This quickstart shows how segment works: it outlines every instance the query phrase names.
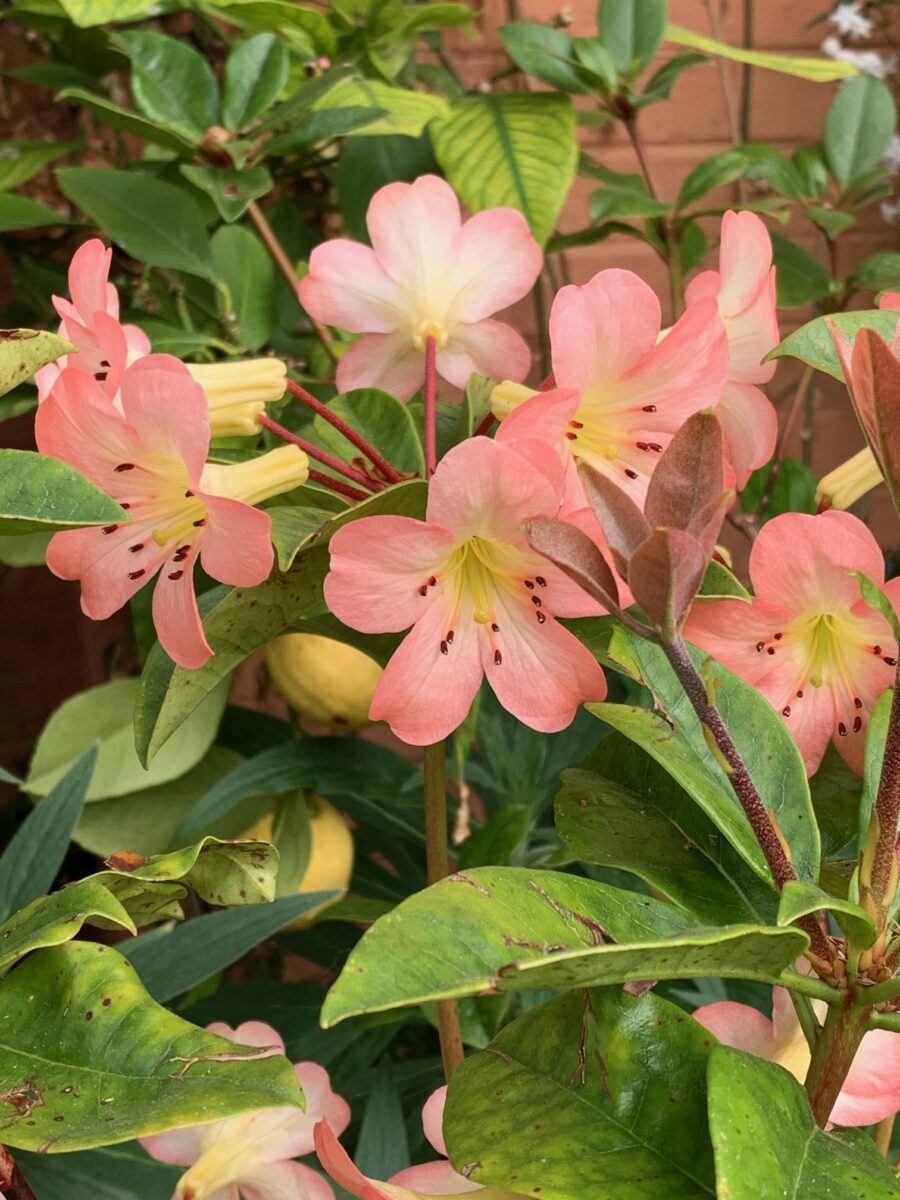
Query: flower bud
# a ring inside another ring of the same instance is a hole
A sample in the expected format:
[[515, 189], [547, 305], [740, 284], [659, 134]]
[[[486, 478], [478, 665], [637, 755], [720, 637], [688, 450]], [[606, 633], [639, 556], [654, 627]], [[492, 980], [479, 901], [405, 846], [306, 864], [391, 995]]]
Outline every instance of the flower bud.
[[884, 480], [871, 449], [868, 446], [820, 479], [816, 492], [816, 498], [819, 503], [838, 510], [847, 510], [859, 499]]
[[187, 364], [191, 375], [203, 388], [207, 398], [212, 437], [258, 434], [260, 429], [257, 419], [264, 411], [266, 404], [281, 399], [285, 392], [286, 380], [286, 364], [278, 358], [266, 358], [209, 364]]
[[496, 419], [501, 421], [518, 406], [539, 393], [535, 390], [521, 384], [506, 380], [497, 385], [491, 393], [491, 409]]

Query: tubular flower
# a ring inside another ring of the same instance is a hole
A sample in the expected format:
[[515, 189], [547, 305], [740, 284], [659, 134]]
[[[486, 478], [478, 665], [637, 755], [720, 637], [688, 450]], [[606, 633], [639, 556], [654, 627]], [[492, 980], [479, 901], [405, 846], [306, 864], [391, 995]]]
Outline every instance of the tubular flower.
[[816, 496], [818, 503], [834, 509], [845, 510], [884, 480], [871, 449], [867, 446], [856, 454], [823, 477], [817, 485]]
[[867, 721], [880, 694], [893, 683], [898, 649], [887, 619], [863, 601], [859, 583], [851, 572], [860, 572], [882, 587], [894, 605], [900, 604], [900, 579], [884, 583], [884, 560], [875, 539], [863, 523], [848, 513], [827, 512], [814, 516], [792, 513], [780, 515], [764, 525], [750, 552], [750, 577], [756, 594], [751, 602], [727, 599], [696, 602], [685, 625], [684, 636], [757, 688], [782, 715], [801, 751], [809, 775], [816, 771], [830, 738], [849, 765], [861, 774]]
[[[773, 1013], [771, 1021], [752, 1006], [730, 1001], [716, 1002], [698, 1008], [693, 1014], [696, 1020], [725, 1044], [777, 1063], [786, 1069], [802, 1084], [809, 1069], [811, 1054], [787, 990], [775, 987], [773, 991]], [[873, 1030], [865, 1034], [830, 1115], [831, 1123], [844, 1126], [858, 1126], [876, 1123], [900, 1110], [900, 1034], [881, 1030]], [[827, 1006], [821, 1001], [811, 1001], [818, 1017], [822, 1019]]]
[[528, 398], [505, 418], [498, 435], [501, 440], [538, 439], [557, 447], [567, 466], [567, 510], [586, 506], [574, 464], [582, 460], [610, 478], [641, 504], [659, 455], [689, 415], [716, 404], [725, 382], [729, 347], [713, 298], [693, 303], [666, 336], [660, 341], [660, 304], [652, 289], [630, 271], [612, 269], [599, 272], [586, 286], [564, 286], [554, 300], [550, 320], [553, 374], [558, 389]]
[[[119, 410], [118, 393], [125, 368], [151, 352], [151, 343], [140, 327], [119, 323], [119, 299], [116, 287], [108, 282], [112, 253], [99, 239], [91, 239], [77, 250], [70, 263], [68, 280], [72, 301], [53, 296], [53, 303], [62, 320], [58, 332], [78, 349], [35, 373], [40, 401], [46, 398], [65, 367], [76, 367], [92, 375]], [[285, 393], [286, 365], [275, 357], [213, 364], [185, 364], [206, 395], [212, 437], [258, 434], [260, 429], [257, 419], [268, 403], [281, 399]]]
[[[145, 1150], [159, 1162], [189, 1167], [178, 1183], [172, 1200], [297, 1200], [335, 1200], [332, 1188], [317, 1172], [293, 1159], [313, 1152], [315, 1127], [318, 1123], [340, 1135], [349, 1123], [350, 1109], [346, 1102], [332, 1091], [327, 1071], [313, 1062], [301, 1062], [294, 1069], [307, 1101], [305, 1110], [287, 1107], [258, 1110], [203, 1125], [182, 1128], [139, 1139]], [[285, 1053], [284, 1043], [275, 1030], [267, 1024], [251, 1020], [233, 1029], [222, 1023], [210, 1024], [209, 1031], [244, 1046], [271, 1047], [273, 1053]]]
[[562, 492], [562, 474], [556, 457], [541, 444], [502, 445], [482, 437], [461, 443], [444, 457], [431, 481], [425, 522], [395, 515], [363, 518], [341, 528], [330, 541], [331, 570], [324, 584], [327, 603], [336, 616], [350, 626], [371, 633], [412, 629], [389, 662], [375, 690], [369, 714], [373, 720], [385, 719], [399, 737], [413, 744], [432, 744], [447, 735], [463, 721], [485, 675], [502, 705], [529, 727], [549, 733], [569, 725], [581, 701], [602, 699], [606, 691], [605, 678], [593, 655], [554, 618], [597, 613], [598, 606], [529, 545], [522, 524], [530, 516], [557, 515]]
[[755, 384], [771, 380], [776, 363], [763, 363], [763, 357], [779, 343], [771, 238], [763, 222], [753, 212], [725, 212], [722, 221], [718, 271], [705, 271], [696, 276], [685, 289], [688, 306], [710, 298], [715, 300], [728, 337], [729, 361], [727, 380], [715, 411], [723, 427], [726, 454], [735, 470], [738, 486], [743, 488], [752, 471], [770, 460], [777, 440], [777, 418], [773, 405]]
[[437, 372], [455, 387], [463, 388], [472, 373], [523, 379], [532, 361], [526, 342], [510, 327], [489, 317], [527, 295], [542, 267], [542, 254], [521, 214], [510, 208], [490, 208], [462, 223], [459, 202], [447, 182], [427, 174], [410, 183], [392, 183], [377, 191], [370, 203], [366, 221], [373, 248], [345, 239], [330, 240], [312, 250], [309, 273], [301, 282], [298, 296], [303, 307], [318, 321], [363, 335], [340, 360], [336, 381], [340, 392], [375, 385], [407, 401], [422, 384], [426, 338], [435, 338]]
[[199, 668], [212, 653], [203, 633], [193, 583], [193, 570], [198, 557], [211, 577], [236, 586], [254, 586], [267, 578], [273, 562], [270, 515], [251, 506], [307, 480], [308, 459], [296, 446], [287, 446], [243, 463], [228, 465], [205, 464], [210, 437], [206, 402], [202, 390], [177, 359], [152, 354], [131, 365], [123, 374], [118, 408], [110, 404], [99, 383], [78, 368], [66, 368], [38, 411], [35, 428], [40, 452], [69, 462], [128, 510], [128, 523], [60, 532], [50, 541], [46, 564], [58, 577], [81, 580], [83, 612], [92, 619], [104, 619], [117, 610], [159, 572], [151, 609], [163, 649], [181, 666]]

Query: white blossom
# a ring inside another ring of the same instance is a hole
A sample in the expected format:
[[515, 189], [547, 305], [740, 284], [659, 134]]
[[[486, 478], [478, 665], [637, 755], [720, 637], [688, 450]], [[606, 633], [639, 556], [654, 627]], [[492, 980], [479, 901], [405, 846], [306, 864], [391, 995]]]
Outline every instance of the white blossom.
[[883, 201], [880, 207], [881, 216], [886, 223], [891, 225], [900, 224], [900, 198], [896, 198]]
[[872, 21], [860, 11], [857, 2], [844, 2], [839, 4], [830, 15], [828, 19], [836, 28], [840, 35], [852, 38], [866, 38], [870, 36], [872, 31]]
[[861, 72], [872, 75], [880, 79], [884, 79], [893, 73], [897, 64], [896, 55], [884, 55], [875, 50], [856, 51], [844, 46], [836, 36], [831, 35], [821, 44], [821, 49], [827, 56], [855, 67]]

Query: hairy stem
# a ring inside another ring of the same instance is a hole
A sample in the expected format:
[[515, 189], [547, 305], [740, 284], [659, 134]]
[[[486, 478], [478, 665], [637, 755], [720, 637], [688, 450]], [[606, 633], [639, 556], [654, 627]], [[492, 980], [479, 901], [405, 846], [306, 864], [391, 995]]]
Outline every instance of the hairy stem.
[[[449, 875], [446, 792], [446, 744], [442, 741], [425, 747], [424, 760], [425, 822], [427, 879], [430, 886]], [[445, 1076], [448, 1082], [464, 1056], [457, 1001], [438, 1001], [437, 1007], [440, 1044]]]
[[327, 489], [355, 502], [366, 500], [371, 497], [371, 493], [362, 491], [331, 476], [310, 467], [307, 477], [312, 481], [319, 484]]
[[[674, 641], [663, 643], [662, 647], [693, 708], [705, 729], [709, 731], [729, 769], [729, 781], [748, 819], [769, 866], [776, 888], [780, 892], [786, 883], [798, 879], [767, 809], [733, 740], [716, 706], [710, 701], [703, 681], [696, 669], [683, 640], [677, 636]], [[824, 966], [831, 961], [829, 944], [813, 915], [799, 918], [797, 924], [810, 935], [812, 951]]]
[[377, 489], [380, 485], [375, 484], [360, 471], [297, 435], [274, 421], [265, 414], [261, 414], [257, 419], [259, 424], [284, 442], [295, 445], [309, 456], [342, 476], [371, 490]]
[[813, 1049], [812, 1058], [805, 1085], [815, 1120], [820, 1128], [824, 1128], [867, 1028], [868, 1011], [854, 1004], [852, 993], [847, 992], [839, 1005], [829, 1008], [826, 1020]]
[[868, 887], [878, 915], [879, 933], [883, 932], [894, 895], [897, 889], [897, 862], [896, 853], [898, 824], [900, 820], [900, 667], [898, 667], [888, 724], [884, 756], [872, 821], [877, 822], [877, 832]]
[[372, 445], [347, 423], [305, 389], [288, 378], [286, 385], [289, 392], [340, 432], [344, 437], [367, 457], [389, 484], [401, 481], [403, 477]]
[[8, 1200], [36, 1200], [36, 1197], [10, 1152], [5, 1146], [0, 1146], [0, 1193]]
[[436, 342], [434, 337], [430, 335], [425, 338], [424, 414], [424, 440], [426, 475], [428, 479], [433, 475], [437, 465], [437, 401]]

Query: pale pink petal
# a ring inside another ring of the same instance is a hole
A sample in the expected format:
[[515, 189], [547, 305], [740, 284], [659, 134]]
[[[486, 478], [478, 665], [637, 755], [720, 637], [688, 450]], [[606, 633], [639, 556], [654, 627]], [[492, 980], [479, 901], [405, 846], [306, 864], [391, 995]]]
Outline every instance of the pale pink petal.
[[882, 1030], [872, 1030], [865, 1035], [830, 1115], [831, 1121], [837, 1125], [854, 1126], [874, 1124], [896, 1113], [900, 1108], [900, 1034]]
[[[774, 614], [758, 600], [750, 603], [736, 599], [708, 600], [698, 599], [692, 607], [684, 627], [685, 640], [705, 651], [742, 678], [760, 689], [773, 673], [781, 668], [784, 661], [780, 656], [767, 654], [763, 644], [769, 643], [777, 630], [780, 613]], [[786, 686], [790, 687], [793, 680], [789, 678]]]
[[734, 469], [738, 488], [744, 488], [752, 471], [768, 462], [774, 453], [778, 431], [777, 414], [772, 404], [763, 392], [755, 386], [728, 381], [725, 386], [715, 410], [723, 429], [726, 456]]
[[832, 736], [838, 750], [853, 756], [855, 752], [857, 737], [836, 737], [836, 717], [833, 691], [825, 686], [815, 687], [808, 683], [803, 689], [802, 697], [798, 696], [795, 683], [770, 694], [771, 682], [763, 692], [776, 709], [783, 714], [785, 706], [790, 708], [790, 714], [785, 722], [802, 755], [807, 775], [812, 776], [818, 768]]
[[202, 567], [213, 579], [239, 587], [251, 587], [262, 583], [271, 572], [274, 556], [271, 540], [271, 518], [268, 513], [235, 499], [198, 493], [206, 508], [207, 520], [200, 543]]
[[204, 665], [213, 652], [206, 639], [198, 609], [193, 577], [193, 568], [199, 548], [195, 543], [187, 557], [177, 563], [171, 560], [162, 570], [153, 593], [152, 608], [153, 623], [163, 649], [179, 666], [194, 670]]
[[878, 308], [883, 310], [900, 312], [900, 293], [896, 292], [883, 292], [879, 298], [878, 303]]
[[391, 278], [414, 296], [424, 297], [438, 290], [445, 294], [449, 275], [453, 264], [453, 252], [461, 224], [459, 203], [454, 192], [444, 180], [434, 175], [424, 175], [410, 183], [391, 183], [379, 189], [370, 202], [367, 214], [367, 227], [378, 262]]
[[655, 345], [660, 329], [660, 304], [653, 290], [631, 271], [610, 269], [599, 272], [585, 286], [565, 286], [557, 293], [552, 306], [550, 318], [553, 376], [559, 388], [583, 391], [593, 384], [617, 380], [643, 359]]
[[81, 609], [90, 619], [103, 620], [117, 611], [150, 581], [165, 560], [166, 552], [153, 541], [151, 524], [130, 523], [117, 527], [106, 527], [110, 532], [95, 528], [62, 531], [54, 536], [49, 543], [46, 558], [48, 569], [60, 578], [81, 580]]
[[503, 607], [497, 613], [498, 632], [489, 635], [483, 626], [480, 640], [482, 663], [487, 679], [501, 704], [526, 725], [541, 732], [556, 732], [568, 726], [582, 702], [604, 700], [607, 690], [605, 676], [597, 661], [582, 643], [550, 617], [539, 623], [535, 609], [507, 598], [505, 593], [499, 593]]
[[456, 240], [450, 285], [455, 291], [450, 310], [455, 319], [468, 323], [479, 322], [516, 302], [528, 293], [540, 273], [543, 262], [542, 250], [532, 236], [525, 218], [516, 209], [497, 207], [478, 213], [464, 223]]
[[316, 1152], [322, 1166], [333, 1180], [352, 1195], [362, 1200], [392, 1200], [387, 1193], [378, 1189], [374, 1181], [370, 1180], [357, 1169], [327, 1122], [319, 1122], [315, 1127], [314, 1135]]
[[200, 1156], [203, 1150], [203, 1126], [193, 1126], [181, 1129], [175, 1129], [137, 1139], [143, 1148], [151, 1157], [160, 1162], [180, 1166], [188, 1166], [195, 1162]]
[[700, 300], [711, 298], [717, 301], [722, 287], [722, 277], [718, 271], [708, 270], [697, 274], [687, 285], [685, 291], [685, 305], [690, 305]]
[[141, 451], [133, 431], [123, 417], [110, 403], [101, 386], [91, 376], [76, 368], [70, 366], [61, 373], [53, 388], [52, 394], [39, 406], [35, 418], [35, 436], [39, 452], [65, 461], [112, 495], [121, 496], [126, 483], [121, 472], [116, 471], [117, 466], [134, 462]]
[[472, 324], [459, 324], [453, 327], [447, 345], [436, 354], [437, 373], [458, 388], [464, 388], [472, 374], [477, 373], [495, 379], [509, 379], [519, 383], [528, 374], [532, 360], [531, 351], [527, 343], [511, 326], [495, 320], [485, 319]]
[[241, 1180], [240, 1188], [245, 1200], [334, 1200], [334, 1191], [323, 1177], [306, 1165], [293, 1161], [283, 1161], [261, 1164], [255, 1168], [251, 1176]]
[[[316, 1063], [310, 1062], [302, 1062], [295, 1065], [295, 1073], [306, 1098], [305, 1117], [314, 1121], [323, 1120], [329, 1124], [338, 1137], [342, 1134], [350, 1122], [351, 1110], [346, 1101], [332, 1090], [328, 1072]], [[301, 1153], [309, 1153], [312, 1149], [312, 1141], [308, 1150]]]
[[771, 1060], [775, 1051], [775, 1041], [773, 1023], [754, 1007], [731, 1001], [721, 1001], [702, 1006], [693, 1012], [693, 1017], [723, 1044]]
[[414, 346], [409, 330], [401, 330], [394, 333], [372, 333], [360, 337], [342, 357], [337, 367], [336, 382], [339, 392], [344, 393], [359, 388], [374, 387], [389, 393], [402, 402], [409, 400], [424, 384], [424, 354]]
[[49, 363], [42, 367], [34, 374], [33, 379], [38, 391], [38, 399], [39, 403], [46, 399], [59, 377], [70, 356], [65, 354], [57, 362]]
[[91, 364], [79, 362], [83, 355], [72, 356], [74, 364], [90, 371], [101, 385], [105, 393], [112, 399], [117, 395], [128, 363], [129, 351], [125, 330], [116, 319], [101, 311], [94, 316], [94, 332], [96, 336], [98, 361], [94, 368]]
[[85, 322], [97, 312], [107, 312], [115, 318], [118, 314], [118, 304], [116, 299], [113, 307], [110, 302], [108, 278], [113, 252], [98, 239], [91, 239], [78, 248], [71, 261], [68, 274], [69, 288], [73, 303]]
[[[467, 715], [483, 676], [479, 647], [479, 637], [473, 617], [471, 600], [465, 595], [455, 614], [443, 602], [435, 601], [418, 621], [389, 661], [377, 685], [369, 711], [371, 720], [385, 720], [397, 737], [410, 744], [427, 745], [440, 741], [460, 725]], [[448, 644], [447, 633], [452, 629], [454, 633], [452, 644]]]
[[442, 460], [431, 482], [427, 506], [427, 522], [452, 531], [460, 539], [479, 536], [502, 542], [523, 541], [522, 523], [526, 518], [541, 515], [556, 515], [561, 500], [560, 491], [549, 482], [556, 472], [556, 460], [552, 447], [546, 447], [547, 471], [537, 471], [516, 450], [513, 444], [480, 437], [465, 440], [448, 452]]
[[336, 326], [355, 333], [386, 333], [410, 324], [410, 299], [381, 266], [371, 248], [346, 239], [332, 239], [314, 248], [311, 254], [309, 274], [299, 284], [298, 295], [302, 307], [323, 324]]
[[450, 1163], [445, 1159], [407, 1168], [393, 1175], [388, 1182], [392, 1185], [412, 1189], [416, 1193], [427, 1197], [464, 1194], [482, 1190], [483, 1186], [470, 1181], [455, 1171]]
[[325, 598], [330, 610], [341, 620], [359, 631], [371, 633], [404, 630], [419, 620], [435, 598], [434, 586], [428, 583], [434, 572], [450, 551], [456, 539], [452, 533], [436, 525], [401, 516], [381, 516], [357, 520], [339, 529], [330, 541], [331, 568], [324, 585]]
[[144, 331], [138, 326], [131, 324], [122, 325], [131, 361], [151, 353], [152, 349], [150, 340]]
[[284, 1042], [275, 1029], [266, 1023], [258, 1021], [247, 1021], [235, 1028], [229, 1026], [223, 1022], [215, 1022], [207, 1026], [207, 1031], [240, 1045], [262, 1048], [272, 1048], [274, 1053], [284, 1054], [285, 1050]]
[[718, 302], [723, 316], [731, 317], [741, 312], [753, 303], [770, 273], [772, 262], [772, 245], [768, 231], [759, 217], [750, 211], [729, 211], [722, 216], [719, 258], [719, 271], [723, 281]]
[[569, 423], [578, 410], [580, 399], [578, 391], [560, 389], [537, 394], [518, 406], [504, 418], [494, 439], [497, 443], [514, 445], [521, 441], [538, 441], [555, 450], [564, 468], [563, 493], [561, 503], [561, 514], [568, 514], [583, 507], [586, 503], [583, 490], [575, 468], [575, 461], [564, 437]]
[[766, 382], [773, 377], [776, 367], [776, 362], [763, 363], [763, 359], [778, 343], [780, 339], [776, 309], [776, 289], [775, 268], [772, 268], [754, 300], [744, 309], [734, 315], [725, 315], [725, 325], [729, 343], [730, 357], [728, 377], [735, 382], [752, 383]]
[[126, 417], [135, 430], [142, 449], [142, 462], [149, 454], [184, 463], [190, 483], [199, 481], [206, 459], [210, 437], [208, 403], [202, 387], [194, 381], [185, 365], [171, 355], [154, 354], [138, 359], [124, 374], [121, 386], [121, 404]]
[[422, 1114], [422, 1123], [425, 1136], [430, 1144], [438, 1154], [447, 1157], [447, 1151], [443, 1131], [443, 1123], [448, 1087], [445, 1085], [436, 1089], [424, 1104]]

